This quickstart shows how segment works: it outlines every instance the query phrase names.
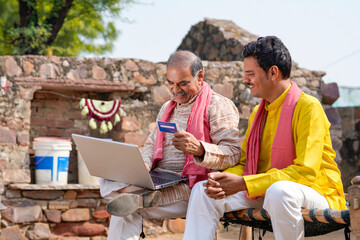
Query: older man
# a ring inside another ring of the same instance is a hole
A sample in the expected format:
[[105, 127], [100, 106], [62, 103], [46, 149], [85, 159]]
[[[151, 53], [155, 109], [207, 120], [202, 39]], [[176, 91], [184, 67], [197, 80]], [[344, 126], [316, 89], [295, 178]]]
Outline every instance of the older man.
[[[189, 183], [182, 183], [160, 190], [162, 197], [156, 205], [150, 204], [133, 212], [128, 214], [118, 213], [115, 208], [112, 214], [117, 215], [111, 217], [108, 239], [138, 239], [141, 231], [142, 218], [168, 218], [185, 217], [187, 205], [191, 189], [196, 182], [206, 179], [210, 169], [224, 169], [234, 166], [239, 162], [240, 152], [238, 127], [239, 117], [238, 111], [232, 101], [212, 91], [209, 85], [203, 81], [204, 77], [204, 71], [200, 58], [188, 51], [179, 51], [171, 55], [167, 63], [167, 77], [166, 84], [172, 95], [172, 99], [163, 105], [156, 120], [175, 122], [180, 130], [174, 134], [158, 132], [158, 129], [154, 129], [145, 143], [142, 154], [145, 163], [152, 169], [160, 169], [184, 175], [189, 177]], [[132, 187], [124, 188], [126, 184], [102, 180], [100, 190], [103, 197], [116, 198], [108, 204], [121, 208], [127, 204], [129, 193], [125, 194], [120, 192], [131, 192]], [[152, 197], [157, 194], [137, 197], [132, 196], [128, 199], [138, 199]]]
[[209, 179], [204, 182], [200, 182], [193, 188], [189, 202], [184, 239], [209, 240], [213, 239], [220, 218], [225, 212], [248, 208], [264, 208], [269, 213], [276, 240], [299, 240], [304, 238], [304, 223], [301, 212], [301, 208], [335, 208], [341, 210], [346, 208], [340, 173], [334, 160], [336, 154], [332, 148], [329, 130], [330, 124], [319, 101], [315, 98], [303, 93], [294, 82], [290, 82], [291, 60], [290, 53], [281, 40], [273, 36], [268, 36], [246, 45], [243, 52], [245, 73], [243, 81], [250, 88], [252, 96], [262, 98], [261, 104], [255, 108], [249, 119], [249, 124], [242, 150], [240, 162], [237, 166], [228, 169], [224, 172], [214, 172], [209, 174]]

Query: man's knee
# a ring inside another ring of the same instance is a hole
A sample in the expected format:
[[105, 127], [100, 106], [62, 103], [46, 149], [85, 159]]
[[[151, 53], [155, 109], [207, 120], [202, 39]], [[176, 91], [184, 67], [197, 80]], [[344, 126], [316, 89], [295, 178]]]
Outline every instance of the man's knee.
[[270, 186], [267, 190], [265, 196], [264, 204], [263, 207], [269, 212], [272, 208], [273, 210], [278, 209], [285, 209], [289, 207], [297, 208], [301, 205], [300, 202], [301, 194], [297, 191], [296, 184], [296, 183], [289, 181], [278, 181]]
[[266, 191], [265, 197], [277, 198], [288, 195], [292, 192], [294, 191], [294, 189], [291, 185], [292, 182], [288, 181], [280, 181], [273, 183]]
[[196, 183], [193, 187], [191, 192], [192, 194], [196, 192], [199, 193], [203, 193], [205, 189], [206, 188], [202, 185], [207, 181], [205, 179], [204, 181], [200, 181]]

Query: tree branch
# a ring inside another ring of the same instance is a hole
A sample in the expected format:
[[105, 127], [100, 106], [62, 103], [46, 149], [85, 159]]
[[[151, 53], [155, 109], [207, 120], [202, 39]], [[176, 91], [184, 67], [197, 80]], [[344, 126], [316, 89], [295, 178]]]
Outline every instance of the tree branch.
[[38, 24], [38, 18], [36, 9], [34, 7], [36, 3], [34, 2], [37, 0], [18, 0], [19, 6], [20, 26], [22, 27], [26, 27], [30, 25], [31, 25], [32, 22], [34, 26], [37, 26]]
[[72, 6], [73, 0], [66, 0], [66, 2], [62, 7], [58, 8], [53, 8], [52, 13], [51, 11], [50, 18], [48, 19], [46, 19], [45, 24], [46, 24], [50, 25], [51, 29], [50, 34], [51, 32], [51, 36], [48, 39], [47, 43], [45, 44], [50, 45], [56, 38], [56, 37], [62, 26], [68, 13], [68, 12]]

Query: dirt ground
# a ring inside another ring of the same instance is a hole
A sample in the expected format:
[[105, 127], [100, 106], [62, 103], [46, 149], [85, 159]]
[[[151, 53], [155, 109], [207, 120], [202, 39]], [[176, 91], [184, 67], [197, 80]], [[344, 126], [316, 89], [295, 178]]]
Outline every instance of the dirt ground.
[[[218, 232], [216, 240], [238, 240], [239, 238], [239, 227], [236, 226], [232, 227], [230, 225], [229, 232], [223, 231]], [[343, 228], [342, 230], [337, 231], [327, 234], [319, 236], [305, 238], [310, 240], [312, 239], [315, 240], [340, 240], [345, 239], [344, 232]], [[163, 234], [156, 237], [149, 235], [146, 236], [146, 240], [182, 240], [183, 234], [178, 233], [176, 234], [171, 234], [167, 233], [169, 234]], [[269, 232], [266, 232], [265, 236], [262, 237], [263, 240], [273, 240], [275, 239], [273, 233]], [[255, 239], [258, 239], [258, 229], [255, 229]], [[351, 240], [356, 240], [356, 237], [353, 235], [351, 235]]]

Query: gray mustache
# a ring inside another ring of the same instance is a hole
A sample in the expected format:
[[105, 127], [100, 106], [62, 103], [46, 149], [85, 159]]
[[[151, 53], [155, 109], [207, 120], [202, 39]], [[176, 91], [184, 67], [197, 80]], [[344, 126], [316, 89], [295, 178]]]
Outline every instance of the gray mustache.
[[189, 93], [188, 92], [182, 91], [176, 94], [172, 91], [172, 93], [174, 96], [178, 96], [185, 95], [185, 93], [188, 97]]

